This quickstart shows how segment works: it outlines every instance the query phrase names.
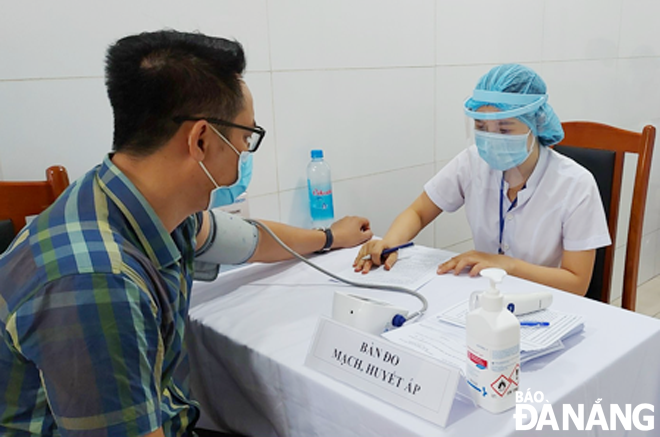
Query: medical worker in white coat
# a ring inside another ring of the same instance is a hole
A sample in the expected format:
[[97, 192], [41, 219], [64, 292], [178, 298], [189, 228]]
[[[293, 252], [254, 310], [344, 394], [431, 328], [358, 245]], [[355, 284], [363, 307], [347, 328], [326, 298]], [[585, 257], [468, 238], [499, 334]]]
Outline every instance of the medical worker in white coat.
[[[487, 267], [500, 267], [511, 275], [581, 295], [586, 294], [592, 274], [596, 249], [611, 244], [606, 218], [596, 182], [588, 170], [548, 147], [561, 141], [564, 135], [560, 122], [549, 104], [544, 81], [530, 68], [515, 64], [496, 66], [480, 79], [472, 95], [464, 104], [464, 111], [469, 121], [468, 147], [451, 161], [425, 184], [423, 193], [397, 217], [382, 240], [373, 240], [362, 246], [354, 263], [355, 270], [367, 273], [371, 268], [383, 264], [385, 269], [393, 268], [398, 256], [396, 252], [381, 258], [382, 250], [410, 241], [442, 212], [454, 212], [464, 205], [476, 249], [459, 255], [440, 265], [437, 271], [442, 274], [452, 271], [457, 274], [466, 269], [472, 277]], [[369, 254], [371, 259], [362, 259]]]

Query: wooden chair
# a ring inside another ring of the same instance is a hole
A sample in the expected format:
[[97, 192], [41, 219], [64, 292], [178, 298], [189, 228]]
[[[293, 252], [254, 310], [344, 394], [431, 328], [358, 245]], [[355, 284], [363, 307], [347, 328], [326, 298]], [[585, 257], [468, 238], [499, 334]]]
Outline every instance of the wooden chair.
[[66, 188], [69, 184], [69, 179], [65, 168], [61, 166], [51, 166], [46, 171], [46, 181], [0, 181], [0, 220], [11, 220], [15, 236], [26, 224], [26, 217], [38, 214], [47, 208]]
[[622, 297], [622, 307], [635, 311], [637, 284], [645, 208], [655, 134], [655, 128], [650, 125], [645, 126], [641, 133], [634, 132], [594, 122], [575, 121], [562, 123], [565, 134], [564, 140], [555, 146], [555, 150], [572, 158], [592, 172], [597, 181], [606, 212], [612, 245], [598, 250], [592, 278], [587, 296], [606, 303], [610, 303], [610, 290], [613, 270], [624, 160], [625, 153], [638, 154], [637, 166], [633, 188], [630, 219], [628, 230]]

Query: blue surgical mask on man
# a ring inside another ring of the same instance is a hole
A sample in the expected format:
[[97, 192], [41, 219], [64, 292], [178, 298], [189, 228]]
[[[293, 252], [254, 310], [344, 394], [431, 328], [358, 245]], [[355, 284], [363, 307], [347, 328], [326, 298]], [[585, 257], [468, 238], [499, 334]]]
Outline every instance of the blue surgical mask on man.
[[232, 184], [228, 186], [219, 186], [201, 161], [199, 163], [204, 172], [216, 188], [211, 191], [210, 198], [207, 210], [234, 203], [237, 197], [244, 193], [249, 185], [252, 175], [252, 154], [246, 151], [239, 153], [237, 149], [218, 131], [213, 126], [209, 125], [210, 128], [223, 140], [230, 146], [239, 157], [238, 162], [238, 176], [236, 181]]
[[520, 165], [528, 158], [531, 153], [532, 148], [528, 148], [527, 142], [530, 132], [520, 135], [516, 135], [493, 133], [475, 130], [475, 141], [480, 157], [486, 161], [490, 167], [496, 170], [505, 171]]

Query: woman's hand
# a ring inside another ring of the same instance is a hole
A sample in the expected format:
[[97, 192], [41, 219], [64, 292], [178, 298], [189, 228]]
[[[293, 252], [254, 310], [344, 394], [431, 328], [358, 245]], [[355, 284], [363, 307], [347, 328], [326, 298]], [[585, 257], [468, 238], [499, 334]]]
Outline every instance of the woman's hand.
[[473, 277], [479, 274], [482, 269], [493, 267], [503, 268], [507, 273], [512, 274], [514, 259], [505, 255], [491, 254], [472, 250], [456, 256], [440, 265], [437, 270], [437, 274], [444, 274], [452, 270], [454, 271], [454, 275], [458, 275], [464, 268], [470, 268], [469, 275]]
[[[385, 269], [389, 270], [392, 268], [398, 257], [397, 252], [389, 253], [384, 259], [380, 256], [384, 250], [392, 246], [383, 240], [374, 240], [363, 245], [354, 261], [353, 266], [356, 272], [362, 271], [363, 275], [369, 272], [373, 266], [379, 267], [382, 263]], [[366, 256], [370, 256], [372, 259], [362, 259]]]

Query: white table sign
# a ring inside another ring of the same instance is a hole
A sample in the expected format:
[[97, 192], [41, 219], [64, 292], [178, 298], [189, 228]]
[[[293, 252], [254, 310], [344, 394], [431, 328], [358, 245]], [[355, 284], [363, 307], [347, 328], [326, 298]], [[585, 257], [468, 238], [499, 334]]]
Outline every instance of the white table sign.
[[313, 341], [306, 358], [305, 365], [389, 403], [441, 426], [445, 427], [455, 395], [460, 375], [459, 370], [398, 346], [383, 338], [366, 333], [322, 316], [317, 327]]

